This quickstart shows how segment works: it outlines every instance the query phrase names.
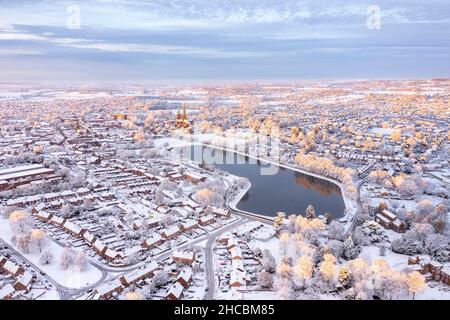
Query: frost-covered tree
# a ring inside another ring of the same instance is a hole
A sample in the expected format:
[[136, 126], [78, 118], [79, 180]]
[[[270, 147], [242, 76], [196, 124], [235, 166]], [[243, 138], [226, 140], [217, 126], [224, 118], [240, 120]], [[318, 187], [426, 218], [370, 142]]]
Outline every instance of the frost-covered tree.
[[313, 269], [313, 262], [311, 258], [311, 257], [304, 255], [299, 257], [296, 264], [294, 268], [294, 272], [297, 277], [303, 282], [303, 287], [306, 287], [306, 281], [312, 277]]
[[280, 234], [280, 247], [282, 250], [284, 255], [286, 255], [287, 250], [287, 246], [290, 240], [290, 236], [288, 232], [284, 232]]
[[346, 289], [350, 287], [352, 282], [352, 276], [349, 267], [345, 266], [344, 266], [340, 268], [338, 276], [338, 284], [340, 288], [342, 288]]
[[270, 273], [274, 273], [276, 269], [276, 264], [275, 259], [269, 250], [265, 249], [262, 253], [262, 257], [260, 261], [261, 264], [263, 269]]
[[342, 241], [334, 240], [329, 240], [326, 245], [325, 247], [325, 251], [334, 255], [338, 260], [341, 258], [344, 251], [344, 244]]
[[17, 245], [20, 250], [25, 253], [30, 253], [30, 246], [31, 234], [29, 233], [22, 233], [18, 235], [17, 236]]
[[15, 211], [10, 214], [9, 219], [10, 226], [13, 232], [18, 233], [23, 233], [27, 232], [30, 228], [31, 224], [31, 220], [29, 214], [23, 211]]
[[359, 247], [355, 245], [353, 241], [351, 236], [349, 236], [344, 242], [344, 248], [343, 255], [344, 259], [349, 260], [350, 260], [354, 259], [358, 257], [360, 251]]
[[319, 270], [320, 274], [321, 274], [323, 279], [329, 284], [333, 283], [335, 279], [337, 271], [336, 262], [336, 258], [331, 254], [324, 254], [324, 259], [320, 265]]
[[275, 217], [274, 220], [274, 227], [277, 231], [278, 233], [282, 226], [283, 226], [286, 215], [284, 212], [278, 212]]
[[329, 239], [342, 240], [344, 236], [344, 229], [341, 223], [337, 221], [333, 221], [329, 224], [328, 229], [328, 237]]
[[361, 281], [367, 279], [367, 278], [370, 273], [369, 265], [364, 259], [360, 258], [356, 258], [348, 263], [348, 267], [349, 267], [352, 274], [356, 281]]
[[284, 277], [277, 277], [277, 278], [274, 285], [275, 289], [276, 290], [278, 299], [283, 300], [289, 300], [293, 298], [293, 292], [294, 294], [293, 288], [293, 284], [291, 279]]
[[416, 293], [418, 293], [422, 291], [427, 287], [424, 276], [419, 273], [420, 272], [414, 271], [408, 275], [408, 280], [409, 292], [411, 292], [413, 296], [413, 301], [415, 298]]
[[41, 253], [46, 244], [47, 244], [48, 240], [46, 233], [43, 230], [39, 229], [33, 229], [31, 233], [30, 245], [33, 247], [37, 248], [40, 253]]
[[60, 264], [63, 269], [67, 269], [75, 263], [76, 256], [76, 252], [72, 249], [68, 247], [66, 247], [61, 254], [60, 259]]
[[305, 215], [306, 218], [310, 220], [315, 218], [316, 216], [314, 208], [312, 205], [309, 205], [306, 210]]
[[272, 289], [274, 284], [273, 276], [272, 274], [264, 270], [260, 272], [258, 276], [258, 282], [261, 288], [266, 289]]
[[80, 271], [85, 271], [87, 270], [89, 265], [89, 261], [85, 253], [81, 251], [80, 251], [76, 253], [75, 262], [74, 260], [75, 265], [79, 268]]
[[355, 244], [359, 246], [362, 246], [370, 244], [370, 240], [368, 239], [366, 234], [361, 226], [357, 226], [359, 227], [356, 227], [352, 237]]
[[39, 262], [44, 265], [49, 264], [51, 264], [53, 262], [54, 258], [53, 254], [49, 251], [47, 250], [42, 252], [40, 257]]

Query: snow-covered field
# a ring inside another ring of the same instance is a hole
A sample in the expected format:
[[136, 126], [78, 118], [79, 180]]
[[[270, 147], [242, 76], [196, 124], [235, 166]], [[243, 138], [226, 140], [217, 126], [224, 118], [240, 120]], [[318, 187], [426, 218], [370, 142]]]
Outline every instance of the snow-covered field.
[[[64, 249], [64, 248], [55, 242], [50, 240], [44, 250], [51, 252], [54, 256], [54, 260], [52, 263], [44, 265], [40, 263], [40, 253], [38, 252], [25, 253], [21, 252], [21, 255], [27, 259], [60, 285], [67, 288], [77, 289], [89, 286], [100, 280], [102, 276], [102, 272], [94, 266], [89, 264], [88, 269], [82, 272], [72, 269], [64, 270], [59, 263], [59, 259]], [[0, 219], [0, 235], [2, 239], [18, 251], [20, 251], [12, 244], [11, 239], [13, 235], [8, 220]]]

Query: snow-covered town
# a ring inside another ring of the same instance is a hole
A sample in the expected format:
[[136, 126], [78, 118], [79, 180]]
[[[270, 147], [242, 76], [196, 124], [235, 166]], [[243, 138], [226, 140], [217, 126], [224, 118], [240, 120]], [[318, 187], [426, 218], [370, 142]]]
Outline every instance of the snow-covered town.
[[0, 83], [0, 299], [29, 300], [241, 300], [281, 299], [296, 300], [450, 300], [449, 141], [449, 79], [405, 81], [320, 81], [214, 85], [74, 87]]

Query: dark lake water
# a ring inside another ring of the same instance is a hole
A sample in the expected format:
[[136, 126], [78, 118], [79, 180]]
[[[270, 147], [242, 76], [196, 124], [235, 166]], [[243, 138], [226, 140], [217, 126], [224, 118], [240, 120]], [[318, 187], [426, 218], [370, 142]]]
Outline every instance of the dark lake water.
[[[304, 214], [308, 205], [311, 204], [315, 209], [317, 215], [329, 212], [336, 218], [342, 217], [345, 207], [344, 201], [339, 187], [331, 182], [284, 168], [273, 165], [231, 152], [204, 146], [192, 146], [190, 154], [188, 153], [184, 155], [194, 161], [205, 163], [201, 158], [194, 158], [195, 152], [210, 155], [219, 160], [214, 165], [222, 171], [226, 171], [234, 175], [248, 178], [252, 184], [250, 189], [237, 205], [237, 208], [243, 210], [267, 216], [273, 216], [279, 211], [286, 212], [287, 215], [292, 214]], [[271, 166], [278, 169], [274, 175], [262, 175], [261, 170], [267, 169]]]

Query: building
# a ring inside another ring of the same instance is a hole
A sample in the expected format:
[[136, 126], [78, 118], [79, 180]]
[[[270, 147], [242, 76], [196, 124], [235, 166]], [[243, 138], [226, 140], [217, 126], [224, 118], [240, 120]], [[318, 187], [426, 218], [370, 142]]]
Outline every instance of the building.
[[33, 275], [29, 272], [27, 271], [21, 275], [13, 285], [14, 289], [24, 291], [29, 291], [30, 288], [33, 281]]
[[101, 298], [105, 300], [109, 300], [114, 294], [116, 294], [120, 293], [123, 289], [123, 287], [120, 281], [118, 279], [102, 285], [95, 289], [95, 291], [100, 297]]
[[5, 272], [11, 275], [15, 278], [16, 278], [24, 273], [25, 271], [22, 267], [9, 260], [8, 260], [3, 264], [2, 268]]
[[191, 125], [189, 121], [188, 121], [186, 109], [185, 105], [182, 106], [183, 110], [181, 114], [180, 110], [179, 108], [176, 117], [176, 127], [181, 128], [187, 128], [191, 127]]
[[172, 257], [173, 261], [178, 262], [176, 263], [181, 263], [190, 265], [195, 261], [196, 257], [196, 252], [194, 251], [181, 251], [175, 250], [174, 252], [173, 250]]
[[15, 291], [14, 287], [11, 284], [7, 284], [1, 288], [0, 291], [0, 300], [10, 300], [12, 299], [15, 292]]
[[166, 294], [166, 300], [180, 300], [182, 296], [184, 289], [183, 285], [179, 282], [175, 282], [168, 290]]
[[406, 224], [402, 221], [393, 213], [385, 209], [378, 213], [376, 215], [375, 220], [381, 225], [387, 229], [391, 229], [399, 233], [404, 233], [406, 230]]
[[3, 191], [7, 189], [12, 189], [18, 186], [28, 184], [34, 181], [44, 180], [51, 181], [56, 181], [61, 179], [61, 176], [55, 174], [53, 169], [49, 169], [40, 164], [27, 164], [29, 165], [24, 165], [0, 170], [0, 191]]
[[120, 278], [121, 283], [125, 286], [129, 286], [144, 279], [153, 277], [154, 275], [154, 271], [158, 268], [158, 264], [156, 262], [152, 261], [149, 265], [147, 265], [142, 269], [138, 269], [131, 272], [127, 274], [122, 275]]
[[192, 219], [188, 219], [180, 224], [180, 230], [184, 232], [187, 232], [192, 230], [198, 227], [198, 222]]
[[165, 229], [161, 232], [161, 236], [165, 239], [168, 240], [176, 238], [180, 233], [180, 230], [178, 226], [174, 225]]
[[192, 268], [186, 267], [178, 274], [177, 282], [179, 282], [185, 288], [187, 288], [190, 284], [192, 280], [193, 274]]
[[164, 239], [162, 238], [160, 234], [153, 234], [151, 237], [144, 241], [143, 246], [145, 248], [150, 250], [164, 243]]
[[201, 226], [205, 226], [211, 224], [215, 222], [215, 218], [214, 215], [210, 214], [207, 215], [202, 217], [198, 220], [198, 221]]
[[419, 267], [415, 270], [419, 272], [425, 276], [427, 280], [441, 281], [446, 284], [450, 286], [450, 266], [448, 265], [445, 266], [439, 262], [433, 260], [428, 256], [416, 256], [416, 258], [408, 257], [408, 265], [416, 265]]

